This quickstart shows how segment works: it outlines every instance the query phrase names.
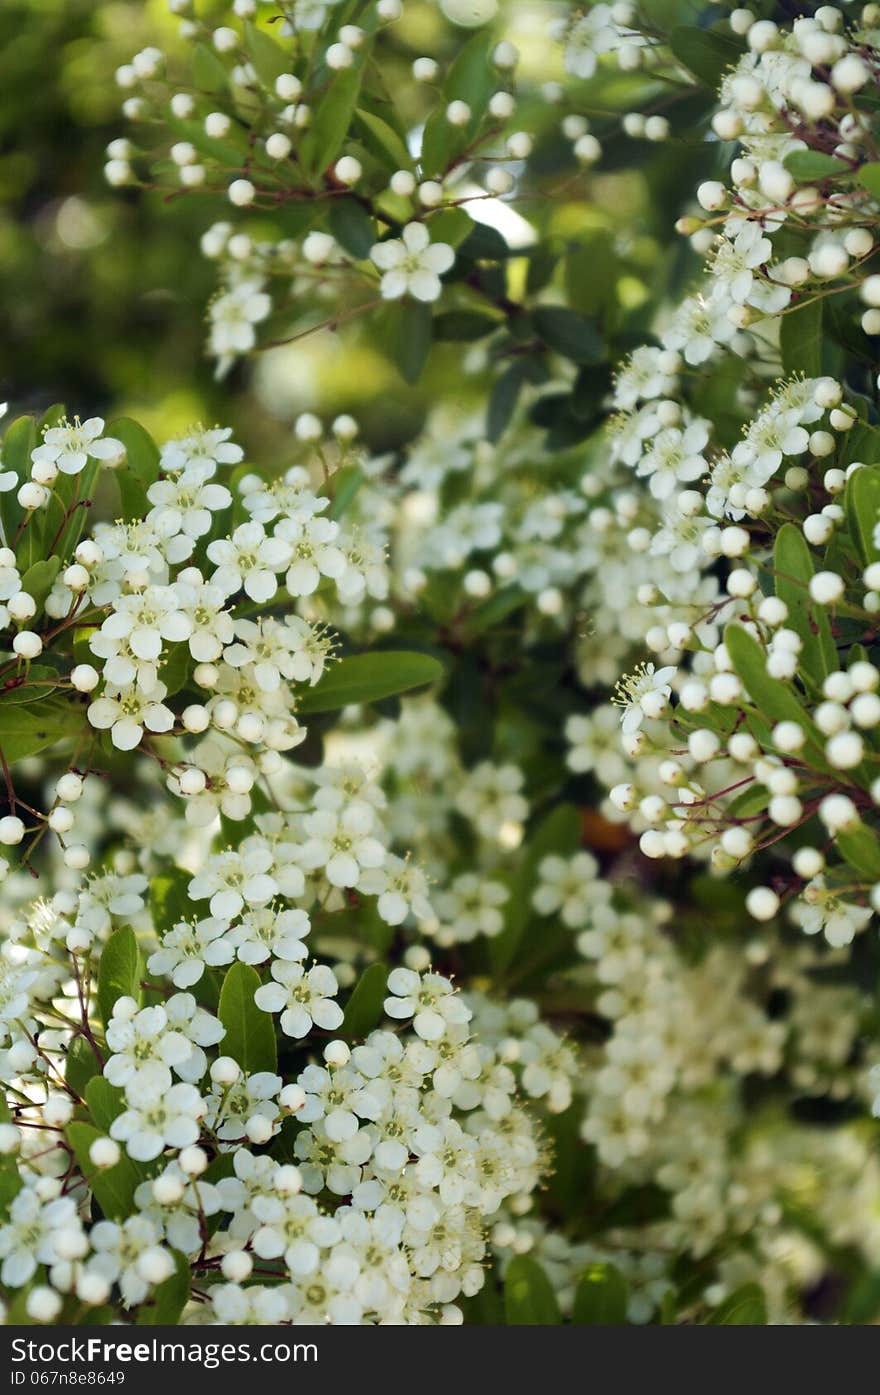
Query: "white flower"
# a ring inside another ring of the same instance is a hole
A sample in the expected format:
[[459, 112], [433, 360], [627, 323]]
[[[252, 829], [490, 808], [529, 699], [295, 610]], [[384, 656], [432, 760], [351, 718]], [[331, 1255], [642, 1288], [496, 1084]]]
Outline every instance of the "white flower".
[[442, 290], [440, 276], [451, 268], [456, 258], [453, 249], [445, 243], [431, 243], [428, 230], [423, 223], [409, 223], [403, 228], [401, 239], [392, 239], [374, 244], [370, 254], [373, 261], [383, 274], [380, 280], [380, 291], [383, 298], [391, 300], [401, 298], [408, 294], [423, 302], [432, 302], [440, 297]]
[[645, 717], [659, 717], [664, 709], [666, 701], [671, 694], [671, 681], [677, 670], [673, 667], [666, 667], [656, 670], [652, 662], [640, 666], [629, 676], [620, 681], [612, 701], [623, 708], [621, 719], [622, 731], [628, 735], [640, 728]]
[[290, 548], [282, 541], [267, 536], [261, 524], [252, 521], [238, 526], [230, 538], [216, 539], [208, 545], [207, 556], [218, 568], [209, 580], [228, 596], [243, 588], [251, 599], [258, 602], [266, 602], [274, 596], [277, 590], [277, 574], [284, 570], [290, 560]]
[[357, 885], [362, 869], [380, 868], [386, 856], [385, 848], [373, 835], [375, 820], [374, 811], [366, 803], [357, 801], [339, 810], [319, 809], [303, 818], [303, 829], [308, 836], [299, 853], [299, 861], [305, 869], [321, 869], [332, 886], [351, 887]]
[[290, 962], [307, 958], [308, 948], [304, 941], [310, 930], [310, 922], [307, 913], [300, 909], [280, 910], [271, 906], [246, 910], [238, 923], [232, 926], [228, 933], [228, 940], [235, 948], [238, 959], [250, 965], [260, 964], [272, 957]]
[[249, 352], [256, 344], [255, 325], [266, 319], [272, 310], [272, 299], [264, 289], [265, 281], [260, 277], [252, 277], [243, 280], [215, 299], [209, 308], [210, 334], [209, 344], [211, 354], [218, 359], [218, 374], [222, 375], [228, 369], [235, 357]]
[[188, 988], [200, 980], [207, 966], [218, 966], [230, 963], [235, 956], [235, 948], [227, 935], [228, 921], [211, 917], [194, 923], [178, 922], [163, 936], [161, 948], [149, 956], [148, 968], [151, 973], [169, 976], [176, 987], [183, 989]]
[[101, 626], [101, 633], [113, 641], [127, 641], [134, 655], [140, 660], [155, 661], [161, 656], [164, 642], [176, 643], [189, 639], [192, 624], [180, 608], [175, 588], [168, 586], [150, 586], [139, 592], [120, 596], [114, 603], [112, 611]]
[[161, 1089], [170, 1087], [172, 1080], [170, 1068], [187, 1062], [191, 1055], [191, 1043], [183, 1034], [169, 1029], [168, 1017], [164, 1007], [156, 1005], [144, 1008], [132, 1016], [117, 1013], [116, 1008], [107, 1029], [107, 1044], [113, 1054], [105, 1065], [104, 1074], [112, 1085], [124, 1088], [150, 1086]]
[[291, 596], [311, 595], [317, 589], [322, 576], [334, 579], [341, 577], [347, 566], [345, 555], [336, 542], [340, 533], [339, 525], [332, 520], [318, 515], [296, 513], [282, 518], [276, 526], [275, 535], [288, 545], [291, 560], [285, 579], [286, 587]]
[[189, 433], [162, 446], [160, 461], [162, 471], [166, 474], [174, 474], [192, 468], [209, 470], [211, 475], [215, 473], [217, 464], [234, 465], [243, 459], [243, 449], [230, 440], [232, 428], [218, 428], [206, 429], [199, 427], [190, 429]]
[[431, 905], [427, 897], [427, 880], [423, 871], [418, 867], [405, 860], [389, 854], [381, 867], [363, 871], [358, 882], [359, 890], [378, 897], [377, 908], [380, 916], [387, 924], [401, 925], [411, 911], [420, 921], [431, 920], [433, 916]]
[[546, 916], [558, 912], [564, 924], [571, 928], [577, 928], [588, 923], [593, 905], [608, 900], [609, 890], [607, 882], [597, 880], [599, 868], [595, 859], [588, 852], [581, 852], [568, 859], [555, 855], [544, 857], [538, 867], [539, 884], [532, 896], [532, 904], [539, 914]]
[[296, 1038], [306, 1037], [314, 1025], [326, 1031], [336, 1030], [342, 1023], [344, 1016], [340, 1006], [332, 1000], [338, 991], [338, 983], [331, 969], [324, 964], [317, 964], [307, 971], [301, 963], [274, 961], [271, 967], [273, 983], [264, 984], [255, 992], [255, 1003], [262, 1011], [281, 1014], [280, 1027], [286, 1035]]
[[151, 732], [160, 734], [171, 730], [174, 724], [174, 714], [163, 702], [167, 692], [165, 685], [157, 682], [155, 686], [144, 692], [138, 689], [128, 691], [106, 692], [88, 707], [87, 713], [90, 724], [100, 730], [110, 730], [112, 744], [119, 750], [133, 750], [142, 740], [145, 728]]
[[225, 486], [210, 481], [215, 469], [212, 462], [205, 462], [198, 465], [191, 464], [175, 476], [155, 481], [147, 490], [147, 498], [153, 506], [147, 516], [161, 537], [170, 537], [182, 532], [194, 540], [209, 532], [212, 525], [212, 514], [230, 506], [233, 497]]
[[158, 1157], [165, 1147], [180, 1149], [196, 1143], [199, 1137], [199, 1121], [204, 1115], [206, 1106], [196, 1087], [188, 1083], [176, 1083], [166, 1090], [151, 1085], [138, 1087], [134, 1101], [128, 1096], [129, 1107], [111, 1123], [110, 1136], [125, 1145], [128, 1153], [135, 1161], [146, 1162]]
[[78, 475], [87, 465], [89, 457], [113, 463], [121, 462], [126, 450], [120, 441], [102, 435], [105, 424], [103, 418], [95, 417], [81, 423], [77, 417], [73, 423], [65, 422], [45, 429], [43, 443], [31, 452], [32, 462], [40, 464], [53, 463], [62, 474]]
[[[127, 1217], [121, 1224], [107, 1220], [98, 1221], [90, 1230], [90, 1242], [94, 1252], [87, 1262], [86, 1271], [98, 1273], [111, 1284], [118, 1284], [125, 1306], [132, 1306], [142, 1303], [150, 1291], [151, 1285], [142, 1273], [139, 1262], [145, 1252], [152, 1252], [159, 1244], [161, 1234], [151, 1220], [141, 1214]], [[173, 1272], [173, 1258], [166, 1249], [160, 1252], [167, 1255], [169, 1272]]]
[[455, 991], [451, 982], [442, 976], [432, 972], [421, 975], [410, 969], [398, 968], [389, 973], [388, 984], [391, 995], [384, 1000], [385, 1013], [399, 1021], [413, 1016], [413, 1026], [417, 1034], [428, 1042], [439, 1041], [449, 1033], [450, 1028], [466, 1025], [472, 1015], [471, 1011]]
[[837, 949], [850, 944], [858, 933], [862, 931], [871, 919], [872, 912], [870, 907], [861, 906], [841, 898], [833, 888], [828, 887], [824, 877], [816, 876], [809, 881], [801, 893], [802, 899], [792, 907], [792, 915], [806, 935], [816, 935], [822, 930], [828, 943]]
[[13, 1199], [10, 1206], [8, 1222], [0, 1227], [0, 1282], [13, 1288], [19, 1288], [30, 1281], [39, 1264], [52, 1265], [58, 1257], [57, 1244], [68, 1231], [79, 1231], [80, 1225], [77, 1215], [76, 1202], [70, 1197], [59, 1197], [46, 1203], [41, 1201], [34, 1190], [24, 1186]]
[[210, 898], [211, 915], [230, 921], [240, 913], [245, 905], [260, 906], [269, 902], [280, 890], [279, 884], [270, 873], [273, 865], [273, 855], [269, 846], [261, 839], [247, 841], [237, 850], [230, 849], [211, 856], [201, 871], [190, 881], [188, 889], [190, 897], [195, 900]]

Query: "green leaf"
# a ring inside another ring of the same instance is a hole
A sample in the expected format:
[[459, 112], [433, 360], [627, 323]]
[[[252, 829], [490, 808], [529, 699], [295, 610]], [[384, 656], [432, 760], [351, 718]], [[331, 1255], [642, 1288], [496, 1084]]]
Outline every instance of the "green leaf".
[[208, 135], [202, 122], [194, 119], [176, 117], [169, 110], [163, 114], [163, 119], [170, 129], [182, 140], [188, 141], [201, 154], [228, 168], [241, 169], [248, 154], [248, 139], [244, 128], [234, 122], [224, 138], [212, 137]]
[[206, 44], [198, 43], [193, 48], [193, 74], [195, 86], [202, 91], [213, 94], [224, 90], [228, 85], [228, 75], [225, 66], [216, 54]]
[[375, 317], [373, 325], [377, 341], [385, 354], [398, 370], [406, 383], [414, 385], [420, 377], [428, 357], [432, 340], [432, 317], [429, 305], [410, 298], [405, 298], [385, 306]]
[[877, 528], [880, 523], [880, 466], [864, 465], [851, 474], [846, 485], [844, 505], [849, 529], [862, 560], [866, 565], [880, 559], [880, 548], [876, 539]]
[[622, 1274], [615, 1266], [607, 1263], [598, 1263], [590, 1266], [581, 1278], [576, 1289], [572, 1314], [572, 1322], [579, 1325], [595, 1325], [612, 1326], [627, 1325], [628, 1288]]
[[108, 1133], [113, 1120], [126, 1109], [124, 1090], [113, 1086], [102, 1076], [95, 1075], [86, 1085], [86, 1100], [93, 1122], [102, 1133]]
[[775, 723], [788, 720], [798, 723], [807, 734], [807, 748], [811, 757], [822, 770], [827, 770], [824, 750], [815, 727], [805, 708], [801, 704], [792, 687], [777, 680], [767, 673], [765, 654], [759, 642], [740, 625], [732, 623], [725, 629], [725, 643], [734, 668], [761, 717]]
[[127, 925], [113, 932], [103, 947], [98, 968], [97, 998], [99, 1011], [105, 1027], [111, 1019], [113, 1006], [121, 996], [130, 996], [139, 1002], [141, 995], [141, 981], [144, 969], [141, 953], [134, 930]]
[[359, 466], [351, 465], [337, 470], [331, 477], [330, 482], [331, 502], [328, 512], [330, 518], [337, 520], [346, 513], [365, 480], [364, 472]]
[[369, 214], [353, 195], [332, 200], [328, 219], [330, 231], [345, 251], [359, 260], [366, 259], [377, 239], [376, 228]]
[[61, 566], [61, 555], [56, 555], [33, 564], [22, 577], [22, 590], [32, 596], [37, 606], [37, 614], [39, 614], [57, 576]]
[[57, 686], [60, 676], [57, 670], [46, 665], [33, 663], [27, 669], [27, 682], [24, 674], [5, 679], [0, 686], [0, 704], [19, 703], [35, 703], [44, 701], [51, 690], [50, 685]]
[[467, 616], [461, 627], [463, 633], [469, 636], [477, 636], [495, 628], [508, 617], [527, 603], [528, 595], [516, 585], [511, 585], [503, 588]]
[[669, 37], [669, 46], [676, 59], [706, 86], [716, 92], [726, 72], [742, 58], [744, 50], [743, 45], [734, 38], [712, 30], [705, 30], [690, 26], [680, 26], [673, 29]]
[[292, 57], [267, 33], [259, 29], [252, 23], [246, 22], [244, 27], [245, 45], [252, 65], [259, 79], [267, 87], [273, 90], [276, 79], [282, 74], [290, 71]]
[[[5, 1215], [11, 1202], [23, 1185], [23, 1179], [19, 1169], [17, 1156], [13, 1153], [0, 1154], [0, 1215]], [[0, 1090], [0, 1123], [13, 1123], [13, 1116], [8, 1104], [4, 1090]], [[8, 1312], [4, 1321], [10, 1321]]]
[[786, 375], [802, 373], [808, 376], [817, 376], [821, 373], [823, 305], [822, 299], [816, 298], [782, 315], [780, 322], [780, 350], [783, 369]]
[[111, 1168], [97, 1169], [91, 1161], [89, 1151], [95, 1141], [107, 1135], [88, 1123], [76, 1121], [69, 1124], [66, 1130], [66, 1135], [81, 1171], [85, 1177], [106, 1218], [121, 1221], [132, 1213], [135, 1190], [144, 1177], [143, 1171], [125, 1154]]
[[403, 139], [385, 120], [374, 113], [358, 107], [354, 115], [356, 128], [360, 128], [366, 146], [392, 171], [413, 169], [413, 160]]
[[121, 498], [123, 518], [127, 521], [143, 518], [150, 506], [147, 497], [147, 489], [158, 479], [160, 464], [160, 453], [148, 432], [137, 422], [128, 418], [120, 418], [110, 423], [107, 429], [108, 435], [122, 442], [126, 450], [126, 459], [115, 472]]
[[65, 1078], [68, 1084], [80, 1098], [84, 1098], [88, 1083], [101, 1069], [95, 1053], [85, 1036], [77, 1035], [72, 1040], [68, 1049], [65, 1066]]
[[440, 313], [434, 319], [433, 331], [435, 341], [457, 341], [472, 342], [480, 339], [491, 333], [503, 323], [498, 317], [481, 312], [467, 310], [453, 311]]
[[788, 623], [803, 641], [800, 659], [803, 669], [818, 686], [838, 667], [837, 654], [826, 609], [815, 604], [810, 597], [809, 585], [814, 569], [809, 547], [799, 527], [786, 522], [779, 530], [774, 547], [774, 582], [777, 597], [784, 601], [789, 611]]
[[852, 173], [852, 168], [850, 164], [833, 156], [810, 150], [793, 152], [784, 158], [783, 163], [786, 169], [800, 182], [811, 182]]
[[277, 1069], [277, 1051], [273, 1018], [256, 1007], [254, 996], [260, 985], [260, 976], [252, 966], [237, 961], [227, 971], [220, 993], [218, 1015], [227, 1032], [223, 1040], [224, 1053], [233, 1057], [246, 1072], [270, 1071], [274, 1073]]
[[567, 255], [565, 261], [565, 280], [568, 302], [572, 309], [587, 315], [601, 314], [607, 307], [615, 303], [617, 292], [617, 261], [612, 234], [604, 230], [589, 232]]
[[880, 162], [870, 162], [861, 166], [856, 173], [856, 182], [875, 197], [880, 197]]
[[543, 1269], [533, 1260], [525, 1256], [516, 1256], [511, 1260], [506, 1273], [504, 1289], [506, 1325], [559, 1325], [561, 1321], [560, 1311], [551, 1285]]
[[362, 1039], [381, 1021], [384, 998], [388, 995], [387, 981], [388, 975], [387, 965], [376, 963], [367, 967], [356, 985], [346, 1006], [344, 1019], [340, 1034], [350, 1039]]
[[[0, 460], [0, 472], [14, 471], [21, 485], [30, 479], [31, 452], [37, 445], [37, 427], [33, 416], [24, 416], [18, 418], [9, 425], [3, 438]], [[0, 493], [0, 520], [6, 545], [11, 545], [25, 512], [17, 500], [17, 488]]]
[[190, 1296], [190, 1270], [188, 1258], [178, 1251], [172, 1251], [175, 1264], [175, 1273], [156, 1287], [151, 1297], [139, 1306], [135, 1325], [149, 1325], [172, 1326], [177, 1324]]
[[443, 667], [437, 659], [429, 655], [416, 652], [379, 650], [371, 653], [347, 657], [333, 665], [313, 688], [305, 690], [299, 697], [296, 711], [303, 713], [333, 711], [349, 705], [375, 702], [434, 682], [443, 675]]
[[362, 80], [362, 68], [352, 67], [341, 71], [336, 75], [317, 107], [312, 123], [306, 132], [300, 147], [300, 158], [304, 167], [313, 174], [323, 173], [338, 156], [351, 124]]
[[487, 416], [486, 433], [488, 440], [496, 444], [504, 434], [514, 414], [521, 390], [528, 377], [525, 361], [519, 358], [505, 370], [495, 383], [490, 396]]
[[192, 875], [176, 867], [172, 872], [151, 879], [149, 890], [149, 905], [154, 927], [160, 933], [164, 933], [178, 922], [187, 918], [190, 912], [191, 904], [187, 888]]
[[471, 109], [472, 115], [481, 115], [497, 85], [497, 74], [490, 58], [490, 48], [494, 41], [493, 35], [487, 30], [473, 36], [461, 49], [450, 69], [444, 85], [444, 94], [447, 104], [455, 100], [463, 100]]
[[743, 1285], [732, 1293], [710, 1313], [706, 1320], [707, 1325], [766, 1325], [767, 1321], [766, 1305], [763, 1291], [759, 1285], [753, 1283]]
[[83, 707], [69, 699], [44, 698], [35, 710], [20, 704], [0, 704], [0, 748], [8, 765], [12, 765], [48, 747], [59, 744], [83, 728], [84, 716]]
[[873, 1324], [880, 1313], [880, 1271], [875, 1269], [862, 1274], [854, 1282], [847, 1296], [840, 1320], [845, 1323], [862, 1325]]
[[607, 350], [602, 337], [592, 322], [568, 308], [556, 306], [540, 306], [532, 312], [532, 321], [538, 334], [550, 348], [576, 363], [599, 363], [607, 356]]
[[860, 822], [857, 826], [838, 831], [835, 835], [835, 841], [839, 852], [855, 870], [873, 882], [880, 881], [880, 847], [876, 834]]
[[549, 854], [573, 855], [581, 845], [581, 819], [574, 804], [558, 804], [529, 835], [519, 864], [511, 880], [511, 893], [504, 907], [505, 919], [504, 929], [489, 941], [489, 954], [495, 975], [503, 973], [513, 962], [533, 911], [531, 903], [539, 863]]

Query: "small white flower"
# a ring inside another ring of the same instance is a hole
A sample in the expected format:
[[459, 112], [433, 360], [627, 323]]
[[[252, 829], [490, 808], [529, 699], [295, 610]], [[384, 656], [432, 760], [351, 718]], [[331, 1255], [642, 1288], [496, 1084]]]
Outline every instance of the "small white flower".
[[444, 243], [431, 243], [428, 230], [423, 223], [410, 223], [405, 226], [400, 239], [391, 239], [375, 244], [371, 250], [371, 258], [381, 272], [380, 291], [383, 298], [391, 300], [402, 298], [408, 294], [423, 302], [433, 302], [440, 297], [442, 290], [440, 276], [451, 268], [455, 259], [453, 248]]
[[296, 1038], [306, 1037], [314, 1025], [326, 1031], [336, 1030], [343, 1022], [343, 1011], [333, 999], [338, 991], [338, 983], [331, 969], [323, 964], [318, 964], [307, 970], [299, 963], [275, 961], [270, 968], [274, 982], [262, 985], [255, 993], [255, 1003], [263, 1012], [280, 1013], [280, 1027], [286, 1035]]

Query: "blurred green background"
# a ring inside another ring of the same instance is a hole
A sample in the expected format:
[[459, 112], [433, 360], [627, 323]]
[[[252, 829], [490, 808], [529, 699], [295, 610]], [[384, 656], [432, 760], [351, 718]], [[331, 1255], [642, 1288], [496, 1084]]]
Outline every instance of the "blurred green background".
[[[205, 308], [215, 288], [215, 267], [198, 252], [201, 232], [228, 210], [215, 196], [168, 198], [152, 192], [110, 189], [102, 178], [106, 146], [126, 131], [113, 71], [146, 44], [158, 44], [173, 56], [180, 43], [164, 0], [4, 0], [0, 8], [0, 299], [3, 309], [0, 343], [0, 399], [9, 399], [12, 414], [63, 400], [73, 413], [134, 414], [162, 437], [200, 421], [230, 423], [253, 454], [282, 457], [291, 419], [301, 410], [356, 413], [368, 443], [378, 450], [398, 445], [418, 431], [428, 403], [443, 398], [458, 407], [481, 409], [492, 368], [475, 357], [463, 373], [462, 346], [438, 346], [418, 388], [407, 388], [370, 339], [369, 324], [353, 326], [343, 334], [323, 333], [260, 357], [256, 367], [239, 367], [220, 384], [203, 348]], [[661, 147], [637, 147], [603, 131], [603, 171], [590, 178], [574, 176], [565, 198], [522, 205], [540, 234], [560, 244], [586, 235], [609, 255], [607, 293], [615, 303], [617, 326], [637, 335], [641, 309], [659, 278], [680, 275], [683, 248], [673, 232], [675, 193], [669, 190], [669, 161], [681, 168], [680, 152]], [[446, 22], [438, 4], [408, 0], [403, 20], [390, 33], [387, 59], [391, 78], [404, 94], [412, 58], [422, 53], [450, 54], [468, 33]], [[540, 82], [561, 77], [559, 50], [547, 37], [547, 21], [558, 8], [541, 0], [512, 0], [503, 11], [503, 28], [521, 48], [523, 76]], [[610, 74], [576, 86], [586, 109], [625, 110], [644, 78]], [[533, 173], [558, 186], [562, 151], [556, 131], [567, 106], [546, 109], [546, 142]], [[513, 262], [510, 275], [524, 280], [525, 264]], [[663, 185], [663, 208], [654, 200]]]

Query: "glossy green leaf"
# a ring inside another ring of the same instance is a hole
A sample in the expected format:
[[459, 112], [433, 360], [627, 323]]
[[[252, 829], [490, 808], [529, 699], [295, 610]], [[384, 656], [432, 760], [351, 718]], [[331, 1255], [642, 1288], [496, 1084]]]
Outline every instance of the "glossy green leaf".
[[815, 298], [789, 310], [781, 316], [779, 333], [782, 364], [786, 376], [801, 373], [809, 377], [818, 376], [822, 369], [823, 303], [821, 299]]
[[85, 1177], [105, 1217], [121, 1221], [133, 1213], [135, 1190], [144, 1177], [143, 1172], [125, 1153], [113, 1167], [97, 1169], [91, 1161], [89, 1151], [96, 1140], [108, 1135], [88, 1123], [76, 1121], [67, 1126], [66, 1135], [80, 1169]]
[[402, 169], [413, 169], [413, 160], [402, 137], [382, 118], [376, 114], [359, 107], [355, 113], [355, 125], [360, 131], [368, 148], [393, 172]]
[[113, 1086], [102, 1076], [95, 1075], [86, 1085], [86, 1100], [93, 1123], [103, 1133], [108, 1133], [112, 1123], [126, 1108], [124, 1090]]
[[189, 1262], [185, 1255], [177, 1251], [172, 1251], [176, 1271], [166, 1280], [159, 1284], [149, 1298], [138, 1307], [136, 1325], [174, 1326], [178, 1323], [190, 1295], [191, 1282]]
[[690, 26], [680, 26], [673, 29], [669, 37], [669, 46], [676, 59], [706, 86], [716, 92], [728, 70], [742, 59], [744, 50], [743, 45], [731, 36]]
[[800, 528], [787, 522], [779, 530], [774, 547], [774, 581], [776, 594], [789, 608], [788, 624], [802, 639], [801, 667], [817, 685], [821, 684], [830, 672], [838, 668], [837, 653], [826, 608], [815, 604], [810, 597], [809, 585], [814, 573], [812, 557], [807, 543]]
[[137, 422], [128, 418], [120, 418], [110, 423], [107, 429], [108, 435], [121, 441], [127, 450], [125, 459], [115, 472], [122, 505], [122, 515], [125, 520], [135, 520], [144, 517], [150, 506], [147, 496], [148, 487], [159, 477], [160, 457], [159, 451], [148, 432]]
[[562, 1319], [553, 1289], [543, 1269], [533, 1260], [525, 1256], [516, 1256], [511, 1261], [506, 1272], [504, 1288], [505, 1315], [507, 1325], [559, 1325]]
[[718, 1305], [706, 1319], [707, 1325], [766, 1325], [767, 1321], [766, 1304], [763, 1292], [759, 1285], [751, 1283], [742, 1286], [729, 1295], [722, 1303]]
[[73, 1037], [68, 1048], [65, 1063], [65, 1079], [73, 1091], [81, 1098], [85, 1098], [86, 1089], [91, 1079], [101, 1071], [101, 1066], [91, 1045], [84, 1036], [78, 1035]]
[[434, 682], [442, 676], [443, 668], [436, 658], [423, 653], [400, 651], [375, 651], [368, 654], [352, 656], [335, 663], [315, 686], [304, 691], [298, 699], [297, 712], [304, 713], [331, 711], [350, 705], [375, 702]]
[[851, 474], [846, 485], [844, 504], [848, 526], [863, 563], [867, 565], [880, 559], [880, 548], [878, 544], [877, 531], [880, 524], [880, 465], [864, 465]]
[[599, 363], [606, 357], [607, 351], [603, 338], [594, 324], [579, 314], [565, 307], [557, 306], [540, 306], [532, 312], [532, 321], [538, 334], [550, 348], [576, 363]]
[[259, 1071], [275, 1072], [277, 1068], [277, 1050], [273, 1018], [255, 1005], [254, 996], [261, 983], [259, 973], [251, 966], [237, 961], [227, 970], [220, 993], [218, 1016], [227, 1032], [223, 1040], [223, 1053], [233, 1057], [245, 1071], [251, 1073]]
[[[22, 485], [30, 478], [30, 456], [37, 443], [37, 427], [33, 416], [24, 416], [16, 419], [8, 427], [3, 438], [0, 454], [0, 472], [14, 471]], [[21, 522], [26, 513], [17, 500], [17, 487], [0, 493], [0, 516], [5, 544], [11, 545]]]
[[856, 182], [875, 197], [880, 197], [880, 162], [869, 162], [862, 165], [856, 173]]
[[0, 703], [0, 748], [9, 767], [51, 746], [59, 744], [83, 729], [85, 718], [83, 706], [69, 699], [63, 700], [45, 697], [36, 708], [32, 709], [20, 703], [10, 704]]
[[880, 846], [876, 833], [864, 824], [860, 823], [853, 827], [840, 830], [835, 835], [835, 841], [839, 852], [856, 871], [873, 882], [880, 881]]
[[804, 729], [808, 737], [807, 747], [816, 763], [823, 769], [827, 769], [823, 749], [811, 719], [790, 685], [775, 679], [767, 673], [765, 653], [758, 641], [740, 625], [734, 623], [727, 626], [725, 633], [725, 643], [734, 668], [761, 717], [771, 722], [794, 721]]
[[337, 72], [317, 106], [313, 120], [301, 142], [300, 159], [305, 168], [313, 174], [324, 172], [339, 155], [352, 121], [362, 78], [362, 69], [357, 66]]
[[620, 1272], [613, 1264], [598, 1263], [590, 1266], [578, 1282], [572, 1312], [572, 1322], [578, 1325], [592, 1325], [615, 1326], [626, 1325], [627, 1319], [628, 1291], [626, 1282]]
[[376, 963], [367, 967], [358, 981], [347, 1003], [341, 1033], [345, 1037], [352, 1040], [361, 1040], [381, 1021], [384, 1000], [388, 993], [387, 983], [388, 969], [386, 965]]
[[244, 28], [245, 45], [253, 68], [261, 82], [268, 88], [273, 89], [276, 79], [283, 73], [289, 72], [291, 68], [292, 56], [267, 33], [252, 23], [246, 22]]
[[328, 219], [330, 231], [346, 252], [360, 260], [368, 258], [372, 247], [378, 239], [375, 224], [367, 211], [352, 195], [332, 200]]
[[853, 168], [845, 161], [821, 152], [810, 150], [797, 150], [786, 156], [783, 163], [788, 171], [800, 182], [811, 182], [849, 174]]
[[61, 557], [57, 555], [34, 563], [22, 577], [22, 590], [30, 595], [37, 604], [37, 615], [41, 610], [61, 567]]
[[143, 960], [134, 930], [128, 926], [123, 926], [113, 932], [105, 944], [101, 953], [98, 970], [97, 1000], [100, 1014], [105, 1025], [109, 1023], [116, 1000], [123, 996], [130, 996], [139, 1002], [141, 995], [141, 983], [144, 973]]

